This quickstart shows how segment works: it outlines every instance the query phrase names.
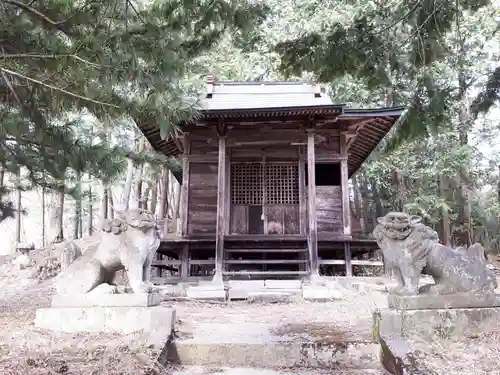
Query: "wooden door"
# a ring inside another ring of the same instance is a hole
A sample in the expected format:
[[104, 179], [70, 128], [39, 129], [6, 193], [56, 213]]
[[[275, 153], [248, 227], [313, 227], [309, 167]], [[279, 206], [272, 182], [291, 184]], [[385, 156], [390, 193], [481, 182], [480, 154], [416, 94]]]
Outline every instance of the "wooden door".
[[264, 203], [265, 233], [278, 235], [295, 234], [300, 234], [299, 209], [299, 178], [298, 163], [294, 162], [280, 163], [276, 163], [270, 162], [265, 165]]
[[262, 163], [232, 163], [231, 168], [231, 203], [230, 234], [264, 234], [277, 235], [300, 234], [299, 213], [299, 196], [298, 163], [278, 163], [268, 162], [264, 159]]
[[264, 168], [262, 163], [232, 163], [231, 166], [230, 192], [231, 196], [231, 215], [230, 234], [264, 234], [263, 195], [263, 172]]

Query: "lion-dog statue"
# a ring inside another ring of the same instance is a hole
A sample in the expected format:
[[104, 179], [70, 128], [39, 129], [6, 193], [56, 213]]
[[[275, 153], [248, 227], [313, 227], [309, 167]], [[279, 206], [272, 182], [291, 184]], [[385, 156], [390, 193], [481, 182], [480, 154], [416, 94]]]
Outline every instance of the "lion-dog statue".
[[[104, 221], [102, 231], [97, 245], [90, 248], [77, 258], [55, 278], [57, 294], [80, 294], [89, 292], [104, 284], [112, 285], [116, 272], [124, 269], [127, 275], [130, 287], [134, 293], [147, 293], [151, 291], [152, 285], [150, 281], [150, 268], [155, 254], [160, 244], [160, 239], [157, 226], [152, 213], [141, 209], [133, 209], [123, 212], [117, 212], [117, 218]], [[100, 291], [107, 288], [100, 287]]]
[[[373, 234], [383, 253], [386, 271], [391, 270], [398, 283], [397, 287], [392, 293], [402, 295], [416, 295], [420, 293], [427, 293], [437, 295], [443, 295], [464, 292], [479, 293], [493, 292], [497, 287], [497, 282], [495, 276], [486, 266], [485, 252], [481, 244], [475, 244], [466, 249], [455, 250], [439, 243], [438, 234], [432, 229], [422, 223], [420, 217], [398, 212], [390, 212], [386, 216], [378, 218], [378, 224], [375, 228]], [[421, 274], [430, 275], [434, 280], [435, 284], [425, 285], [419, 288], [419, 278]]]

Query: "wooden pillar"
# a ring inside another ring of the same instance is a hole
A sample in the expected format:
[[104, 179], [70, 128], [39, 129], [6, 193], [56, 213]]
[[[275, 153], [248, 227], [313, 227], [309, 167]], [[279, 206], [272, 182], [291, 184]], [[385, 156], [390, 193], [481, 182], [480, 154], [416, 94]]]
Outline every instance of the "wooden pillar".
[[185, 243], [182, 250], [181, 257], [181, 268], [180, 272], [181, 280], [183, 281], [187, 281], [190, 275], [189, 256], [189, 244]]
[[351, 236], [351, 226], [350, 203], [348, 185], [348, 165], [347, 142], [346, 133], [341, 133], [340, 138], [341, 165], [341, 178], [342, 200], [343, 222], [343, 234], [346, 236]]
[[181, 221], [181, 236], [187, 236], [188, 232], [189, 193], [190, 167], [188, 155], [190, 154], [190, 140], [189, 133], [184, 133], [183, 142], [183, 151], [184, 149], [182, 164], [183, 171], [181, 191], [181, 199], [180, 203], [181, 209], [181, 213], [180, 217]]
[[305, 175], [306, 171], [305, 164], [305, 155], [303, 146], [298, 146], [298, 163], [299, 195], [299, 216], [300, 230], [300, 234], [306, 235], [307, 225], [307, 205], [306, 184]]
[[226, 146], [226, 133], [220, 129], [219, 134], [218, 159], [218, 183], [217, 206], [216, 242], [215, 265], [215, 270], [214, 281], [222, 281], [224, 248], [224, 237], [226, 229], [226, 174], [227, 170], [226, 163], [227, 159]]
[[314, 129], [307, 129], [307, 142], [308, 184], [308, 236], [307, 234], [310, 259], [310, 266], [311, 276], [319, 276], [318, 254], [317, 233], [316, 208], [316, 195], [315, 172], [315, 134]]
[[346, 276], [350, 277], [353, 275], [352, 268], [352, 261], [351, 252], [350, 241], [346, 241], [347, 242], [344, 242], [345, 261], [346, 271]]

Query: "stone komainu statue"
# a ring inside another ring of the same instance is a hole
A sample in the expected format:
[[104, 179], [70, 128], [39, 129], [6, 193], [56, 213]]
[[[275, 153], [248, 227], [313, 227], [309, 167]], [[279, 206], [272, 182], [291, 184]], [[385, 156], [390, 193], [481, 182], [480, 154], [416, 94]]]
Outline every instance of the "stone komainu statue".
[[112, 284], [117, 272], [124, 269], [127, 275], [130, 286], [134, 293], [150, 292], [152, 285], [150, 281], [150, 269], [152, 261], [160, 243], [160, 239], [157, 226], [152, 213], [139, 209], [134, 209], [117, 214], [118, 218], [110, 220], [105, 220], [99, 240], [97, 245], [90, 248], [65, 268], [56, 278], [56, 288], [58, 294], [75, 294], [88, 293], [102, 284]]
[[[378, 223], [373, 233], [376, 240], [383, 253], [386, 270], [392, 270], [398, 282], [398, 286], [394, 293], [404, 295], [415, 295], [419, 293], [426, 293], [443, 295], [464, 292], [493, 292], [497, 287], [497, 282], [493, 273], [487, 269], [484, 250], [480, 244], [473, 245], [467, 250], [455, 250], [438, 243], [438, 234], [429, 227], [421, 223], [421, 218], [398, 212], [392, 212], [378, 219]], [[433, 277], [435, 284], [422, 286], [419, 290], [419, 278], [422, 273]]]

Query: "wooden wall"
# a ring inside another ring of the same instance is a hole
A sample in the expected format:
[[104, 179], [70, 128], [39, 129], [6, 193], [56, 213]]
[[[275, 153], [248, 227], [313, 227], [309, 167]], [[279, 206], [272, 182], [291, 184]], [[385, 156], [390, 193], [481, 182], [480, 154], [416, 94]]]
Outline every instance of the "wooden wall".
[[[216, 234], [217, 202], [217, 172], [218, 138], [215, 129], [192, 128], [189, 134], [189, 150], [186, 156], [189, 160], [187, 203], [187, 215], [186, 231], [188, 235], [209, 234]], [[236, 162], [260, 162], [265, 159], [267, 163], [278, 162], [299, 162], [299, 168], [304, 168], [306, 159], [305, 146], [306, 135], [303, 130], [268, 128], [261, 133], [254, 128], [234, 128], [228, 133], [227, 144], [228, 164]], [[300, 223], [307, 226], [307, 190], [304, 190], [304, 207], [297, 205], [268, 205], [264, 208], [266, 220], [265, 225], [262, 219], [262, 206], [231, 206], [227, 231], [231, 234], [255, 234], [259, 233], [278, 234], [297, 234], [301, 232]], [[318, 233], [343, 234], [342, 206], [342, 194], [340, 186], [316, 186], [317, 229]], [[318, 130], [315, 136], [315, 144], [316, 162], [339, 162], [341, 150], [339, 134], [328, 130]], [[281, 144], [292, 141], [298, 145]], [[307, 171], [303, 169], [302, 174], [306, 175]], [[300, 211], [304, 217], [300, 219]]]
[[218, 168], [217, 163], [190, 163], [190, 185], [188, 201], [189, 201], [188, 218], [188, 234], [192, 235], [201, 234], [211, 234], [216, 232], [217, 202], [217, 174]]
[[341, 186], [316, 186], [316, 203], [317, 225], [318, 233], [322, 233], [343, 234], [342, 209], [342, 203]]

